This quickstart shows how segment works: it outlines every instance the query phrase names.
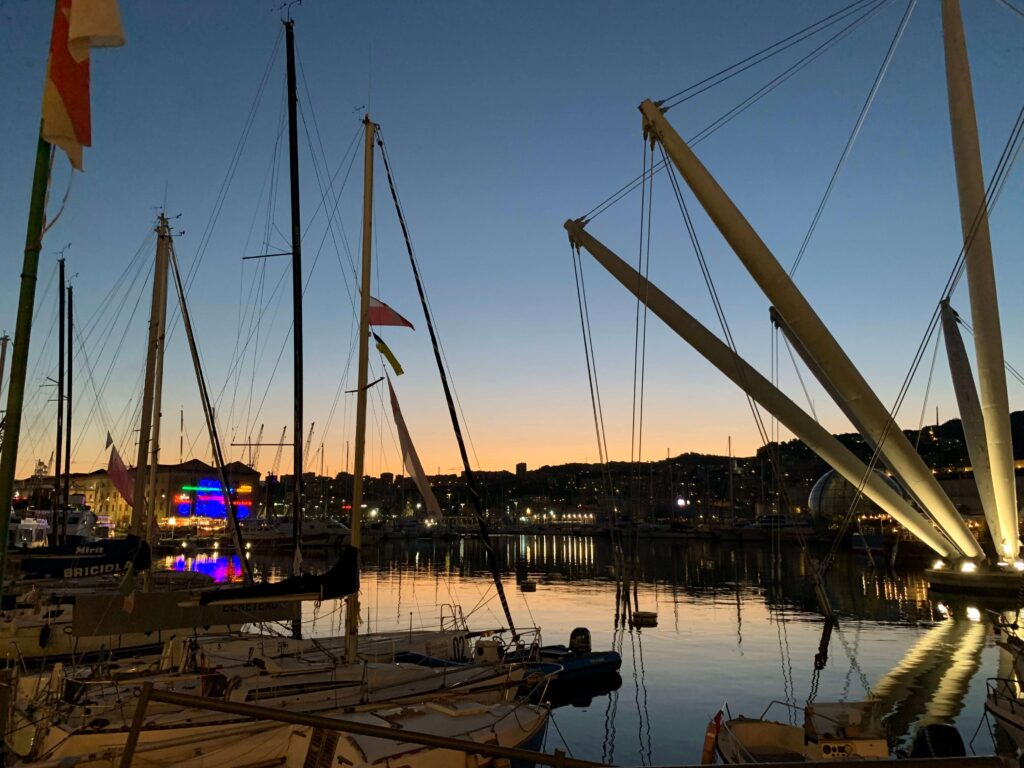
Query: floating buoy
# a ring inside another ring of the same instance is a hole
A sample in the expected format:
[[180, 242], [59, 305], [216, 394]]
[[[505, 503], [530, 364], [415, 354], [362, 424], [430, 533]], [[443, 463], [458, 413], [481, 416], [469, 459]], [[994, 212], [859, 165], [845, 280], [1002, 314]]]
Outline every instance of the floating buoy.
[[657, 627], [657, 613], [652, 611], [635, 611], [632, 613], [631, 624], [635, 627]]
[[535, 592], [537, 588], [537, 583], [531, 580], [527, 579], [520, 582], [519, 587], [522, 592]]

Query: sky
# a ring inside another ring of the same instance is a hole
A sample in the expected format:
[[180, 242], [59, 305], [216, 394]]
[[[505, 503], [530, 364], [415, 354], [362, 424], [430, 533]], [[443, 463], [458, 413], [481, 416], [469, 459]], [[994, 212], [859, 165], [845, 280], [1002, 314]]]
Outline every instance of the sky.
[[[561, 224], [588, 211], [642, 171], [643, 142], [637, 105], [645, 98], [662, 99], [841, 8], [846, 2], [712, 2], [341, 3], [310, 0], [293, 8], [299, 63], [306, 423], [315, 422], [307, 470], [343, 471], [354, 432], [354, 264], [359, 257], [362, 167], [360, 121], [366, 109], [381, 127], [478, 468], [493, 470], [598, 459], [570, 250]], [[280, 13], [267, 2], [120, 3], [128, 45], [92, 56], [93, 145], [72, 181], [63, 157], [55, 163], [49, 215], [67, 202], [43, 242], [18, 476], [54, 451], [53, 388], [43, 386], [56, 369], [56, 258], [63, 248], [74, 290], [78, 330], [73, 471], [105, 466], [104, 436], [110, 431], [124, 456], [134, 458], [157, 212], [174, 217], [175, 241], [223, 442], [277, 441], [292, 418], [289, 258], [242, 261], [243, 256], [289, 250], [287, 154], [282, 143], [285, 67]], [[919, 1], [795, 279], [886, 406], [894, 402], [961, 245], [945, 90], [938, 2]], [[790, 267], [905, 9], [904, 0], [891, 0], [833, 48], [694, 148], [784, 265]], [[42, 0], [2, 0], [0, 139], [0, 330], [13, 330], [52, 5]], [[761, 441], [740, 391], [652, 317], [646, 332], [641, 458], [692, 451], [751, 455]], [[409, 318], [417, 330], [384, 328], [382, 335], [406, 370], [394, 386], [427, 473], [461, 468], [421, 309], [378, 154], [375, 180], [373, 294]], [[985, 172], [993, 170], [1024, 97], [1024, 19], [998, 0], [970, 0], [964, 10]], [[638, 452], [633, 423], [636, 302], [584, 253], [584, 268], [604, 422], [611, 459], [627, 459]], [[774, 367], [767, 301], [690, 196], [698, 236], [740, 353], [768, 376]], [[650, 278], [717, 333], [714, 311], [665, 173], [653, 182]], [[1015, 167], [991, 219], [1007, 361], [1024, 367], [1022, 280], [1024, 174]], [[161, 429], [163, 461], [210, 456], [192, 367], [172, 298]], [[827, 32], [669, 111], [668, 118], [685, 138], [695, 134], [824, 40]], [[898, 419], [905, 428], [956, 416], [948, 369], [930, 345]], [[633, 193], [593, 220], [587, 230], [634, 264], [640, 248], [641, 196]], [[366, 472], [403, 471], [385, 394], [379, 384], [371, 393]], [[802, 371], [817, 417], [832, 431], [851, 431], [838, 410]], [[796, 402], [809, 407], [784, 346], [777, 361], [779, 384]], [[1024, 387], [1009, 379], [1010, 408], [1024, 408]], [[274, 465], [276, 448], [262, 447], [255, 463], [264, 472]], [[968, 315], [965, 283], [952, 302]], [[248, 460], [248, 448], [226, 446], [229, 457]], [[371, 348], [371, 381], [383, 364]], [[289, 448], [279, 469], [290, 472]]]

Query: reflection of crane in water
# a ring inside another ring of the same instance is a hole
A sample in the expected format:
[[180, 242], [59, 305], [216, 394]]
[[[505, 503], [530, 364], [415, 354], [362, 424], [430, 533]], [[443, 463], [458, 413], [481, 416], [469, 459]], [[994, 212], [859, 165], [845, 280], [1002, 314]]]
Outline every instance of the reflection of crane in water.
[[922, 726], [938, 722], [948, 722], [962, 710], [970, 681], [979, 668], [986, 635], [985, 627], [981, 622], [947, 620], [931, 628], [905, 655], [901, 661], [873, 687], [873, 696], [881, 702], [880, 711], [888, 713], [884, 719], [889, 732], [898, 736], [907, 735], [913, 725]]

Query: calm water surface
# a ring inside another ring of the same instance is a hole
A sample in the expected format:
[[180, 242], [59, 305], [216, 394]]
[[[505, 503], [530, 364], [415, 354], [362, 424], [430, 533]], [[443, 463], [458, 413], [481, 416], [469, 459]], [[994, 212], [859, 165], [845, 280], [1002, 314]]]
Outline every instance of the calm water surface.
[[[540, 626], [545, 643], [566, 643], [573, 627], [589, 627], [595, 650], [614, 648], [622, 653], [621, 687], [584, 705], [558, 708], [547, 737], [548, 750], [566, 745], [574, 756], [634, 766], [699, 761], [706, 721], [727, 702], [732, 713], [758, 716], [773, 699], [803, 706], [812, 695], [816, 701], [859, 700], [871, 692], [884, 699], [890, 732], [900, 745], [908, 744], [920, 722], [954, 722], [969, 742], [982, 720], [986, 678], [1009, 675], [1010, 660], [995, 644], [985, 608], [1004, 610], [1015, 606], [931, 599], [919, 569], [878, 572], [865, 558], [844, 552], [829, 575], [828, 593], [842, 622], [827, 641], [827, 664], [815, 673], [824, 622], [816, 609], [809, 564], [797, 547], [773, 550], [769, 544], [734, 544], [672, 540], [640, 542], [639, 609], [658, 612], [657, 628], [615, 631], [615, 582], [611, 575], [612, 551], [606, 538], [505, 535], [494, 540], [505, 566], [506, 591], [516, 626]], [[364, 550], [361, 589], [363, 629], [377, 631], [436, 626], [441, 604], [461, 604], [474, 630], [505, 625], [479, 542], [465, 539], [453, 541], [387, 541]], [[313, 637], [340, 633], [344, 616], [339, 600], [304, 607], [304, 632]], [[166, 558], [171, 567], [201, 570], [223, 580], [234, 578], [239, 570], [227, 557]], [[984, 724], [973, 743], [978, 754], [992, 753], [992, 734]], [[287, 559], [256, 561], [257, 570], [277, 577], [287, 566]], [[515, 584], [527, 575], [540, 583], [535, 593], [522, 593]], [[778, 719], [787, 719], [786, 710], [776, 709]]]

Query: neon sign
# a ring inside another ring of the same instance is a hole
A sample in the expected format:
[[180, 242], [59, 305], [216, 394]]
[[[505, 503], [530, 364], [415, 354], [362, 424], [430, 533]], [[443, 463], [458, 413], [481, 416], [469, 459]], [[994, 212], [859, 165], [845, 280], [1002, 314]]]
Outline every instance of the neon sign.
[[[179, 517], [201, 517], [217, 519], [224, 519], [228, 515], [221, 484], [216, 479], [202, 479], [194, 486], [181, 486], [182, 493], [176, 495], [177, 513]], [[237, 517], [244, 520], [249, 516], [252, 505], [251, 500], [235, 498], [234, 503]], [[247, 492], [251, 490], [251, 486], [246, 485], [241, 487], [237, 492]]]

